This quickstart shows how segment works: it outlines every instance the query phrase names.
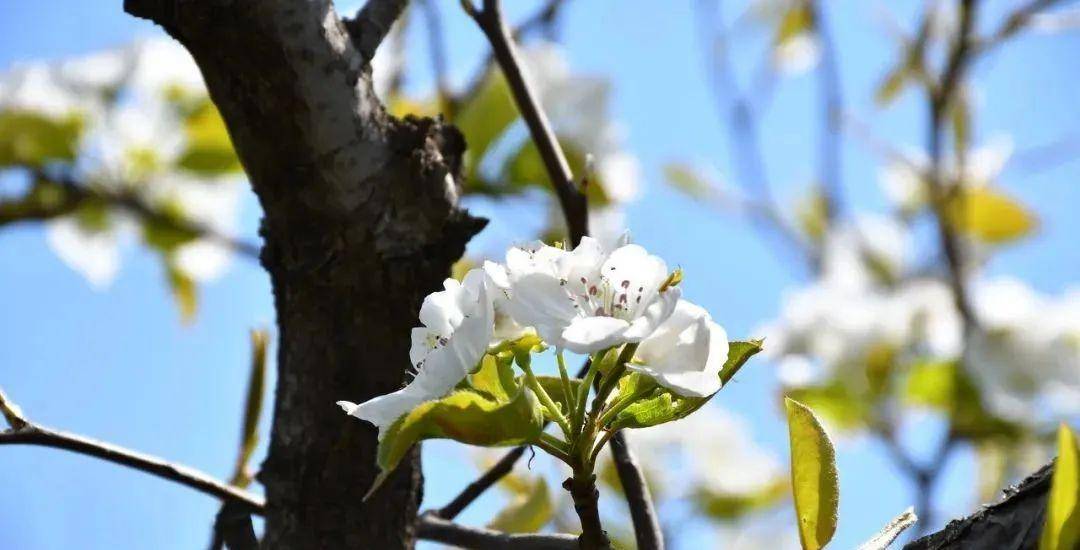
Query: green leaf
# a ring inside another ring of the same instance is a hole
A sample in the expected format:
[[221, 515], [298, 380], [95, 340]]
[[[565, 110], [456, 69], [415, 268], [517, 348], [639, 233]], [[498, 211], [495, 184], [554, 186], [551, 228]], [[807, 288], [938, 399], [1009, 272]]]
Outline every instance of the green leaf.
[[990, 187], [982, 186], [965, 190], [950, 203], [946, 213], [946, 219], [953, 229], [987, 243], [998, 244], [1010, 242], [1029, 235], [1035, 230], [1038, 224], [1036, 216], [1014, 199]]
[[791, 452], [791, 470], [793, 494], [802, 548], [806, 550], [817, 550], [825, 546], [835, 533], [839, 500], [838, 478], [835, 463], [835, 453], [832, 443], [811, 410], [797, 401], [785, 398], [788, 422]]
[[707, 181], [691, 167], [685, 164], [675, 163], [669, 163], [664, 168], [664, 172], [665, 180], [668, 184], [692, 198], [701, 200], [709, 197], [713, 192], [713, 186]]
[[155, 207], [156, 217], [145, 217], [142, 221], [142, 236], [145, 244], [162, 252], [169, 253], [174, 251], [181, 246], [196, 240], [199, 236], [197, 232], [184, 228], [188, 224], [187, 215], [178, 201], [165, 201]]
[[696, 504], [704, 513], [713, 518], [721, 520], [734, 520], [771, 507], [781, 502], [787, 495], [788, 481], [782, 477], [773, 481], [758, 491], [751, 493], [716, 493], [703, 489], [696, 493], [694, 499]]
[[252, 476], [247, 466], [254, 452], [258, 442], [258, 421], [261, 414], [263, 400], [265, 393], [265, 381], [267, 350], [269, 335], [266, 330], [251, 330], [251, 337], [252, 359], [244, 410], [240, 448], [230, 484], [240, 487], [246, 487], [252, 480]]
[[1046, 520], [1040, 542], [1040, 550], [1068, 550], [1080, 547], [1080, 451], [1075, 434], [1063, 422], [1058, 429], [1058, 456], [1055, 462], [1050, 492], [1047, 505]]
[[474, 93], [463, 102], [454, 118], [454, 124], [465, 136], [468, 147], [466, 152], [467, 170], [465, 185], [467, 191], [475, 184], [479, 166], [491, 146], [519, 116], [510, 91], [505, 79], [500, 71], [493, 69], [486, 74]]
[[76, 114], [59, 117], [52, 117], [29, 111], [8, 109], [0, 111], [0, 167], [19, 165], [38, 167], [53, 161], [71, 161], [75, 158], [80, 137], [84, 128], [83, 118]]
[[967, 374], [954, 361], [928, 361], [911, 365], [903, 392], [903, 401], [909, 405], [922, 406], [941, 411], [949, 415], [954, 436], [973, 441], [983, 441], [999, 438], [1015, 438], [1023, 431], [1015, 423], [999, 418], [984, 408], [978, 387]]
[[[563, 413], [567, 414], [570, 409], [570, 404], [573, 400], [575, 396], [566, 396], [564, 393], [561, 378], [556, 376], [536, 376], [537, 379], [541, 386], [548, 394], [561, 408]], [[583, 381], [580, 379], [570, 378], [570, 384], [571, 392], [577, 393]]]
[[184, 124], [187, 137], [187, 147], [178, 160], [178, 167], [204, 177], [213, 177], [241, 171], [241, 166], [234, 149], [224, 121], [214, 104], [207, 97], [186, 117]]
[[508, 402], [499, 402], [486, 395], [470, 390], [458, 390], [441, 399], [424, 403], [399, 419], [388, 429], [379, 443], [378, 463], [382, 471], [372, 491], [380, 485], [416, 442], [428, 439], [450, 439], [466, 444], [489, 447], [518, 445], [537, 441], [544, 425], [541, 407], [535, 395], [526, 387], [522, 387]]
[[[531, 186], [551, 192], [549, 176], [535, 143], [531, 140], [525, 140], [506, 160], [501, 170], [498, 187], [488, 185], [488, 191], [498, 194], [517, 193]], [[586, 171], [586, 153], [578, 143], [563, 136], [556, 136], [563, 150], [572, 173], [581, 177]], [[599, 174], [593, 172], [585, 189], [587, 200], [591, 207], [601, 207], [609, 204], [610, 200], [605, 189], [606, 182], [601, 179]]]
[[538, 477], [523, 497], [517, 499], [500, 511], [496, 515], [488, 525], [489, 528], [506, 533], [530, 533], [539, 531], [550, 521], [554, 513], [554, 506], [546, 480], [542, 477]]
[[502, 403], [509, 402], [512, 395], [516, 395], [520, 385], [515, 380], [512, 365], [513, 358], [512, 354], [507, 353], [500, 356], [488, 354], [483, 357], [480, 368], [474, 373], [468, 376], [465, 383], [458, 389], [473, 389], [488, 396], [497, 402]]
[[788, 389], [786, 393], [792, 399], [804, 403], [815, 410], [834, 427], [841, 430], [855, 430], [865, 425], [871, 412], [869, 401], [854, 392], [842, 376], [820, 385], [798, 387]]
[[[654, 394], [632, 404], [618, 414], [612, 424], [613, 429], [650, 427], [684, 418], [699, 409], [713, 397], [684, 397], [658, 386]], [[725, 385], [751, 357], [762, 350], [762, 340], [729, 342], [729, 350], [727, 359], [719, 375]], [[627, 377], [627, 381], [620, 380], [621, 384], [637, 384], [633, 379], [638, 374], [633, 374]], [[620, 395], [625, 395], [623, 386], [620, 385]], [[637, 389], [626, 386], [627, 392]]]
[[195, 282], [192, 278], [169, 263], [167, 270], [168, 281], [175, 301], [178, 307], [181, 317], [182, 322], [188, 324], [193, 321], [197, 310], [197, 286]]
[[809, 194], [800, 201], [796, 207], [796, 217], [800, 230], [814, 242], [820, 242], [828, 228], [828, 202], [819, 185], [812, 185]]

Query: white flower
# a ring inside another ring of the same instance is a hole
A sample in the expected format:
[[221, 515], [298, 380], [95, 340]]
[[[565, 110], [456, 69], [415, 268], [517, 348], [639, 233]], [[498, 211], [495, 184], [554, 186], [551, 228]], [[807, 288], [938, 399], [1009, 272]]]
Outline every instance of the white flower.
[[427, 295], [418, 314], [422, 326], [413, 329], [410, 358], [416, 369], [416, 377], [404, 388], [392, 393], [376, 397], [358, 405], [345, 400], [337, 403], [349, 414], [378, 426], [381, 438], [387, 428], [400, 417], [425, 401], [437, 399], [447, 394], [477, 366], [487, 349], [493, 333], [494, 315], [489, 279], [482, 269], [474, 269], [467, 274], [462, 284], [452, 278], [444, 281], [444, 290]]
[[848, 288], [859, 288], [872, 286], [883, 277], [897, 279], [907, 267], [911, 246], [911, 237], [907, 228], [901, 223], [890, 217], [865, 215], [857, 217], [853, 223], [846, 223], [827, 234], [823, 250], [822, 277], [831, 283]]
[[972, 288], [972, 306], [981, 328], [972, 337], [970, 353], [970, 368], [982, 388], [988, 405], [996, 412], [1007, 417], [1023, 419], [1054, 419], [1080, 411], [1080, 293], [1074, 290], [1062, 297], [1053, 298], [1039, 294], [1018, 280], [1005, 278], [978, 282]]
[[137, 62], [131, 77], [131, 86], [136, 93], [152, 99], [162, 99], [165, 93], [174, 88], [188, 93], [205, 93], [205, 86], [200, 70], [189, 52], [178, 42], [170, 38], [159, 38], [140, 42], [136, 47]]
[[636, 244], [626, 244], [607, 254], [596, 239], [585, 237], [572, 252], [541, 244], [530, 248], [513, 247], [507, 252], [506, 263], [510, 293], [509, 310], [519, 323], [533, 327], [549, 344], [578, 353], [588, 353], [627, 342], [639, 342], [670, 316], [682, 292], [676, 287], [660, 290], [668, 275], [666, 263]]
[[683, 396], [707, 397], [720, 389], [721, 383], [719, 373], [727, 358], [728, 344], [726, 332], [711, 317], [704, 309], [685, 300], [679, 300], [671, 316], [665, 321], [647, 338], [640, 343], [629, 369], [646, 375], [654, 379], [660, 384]]
[[71, 217], [65, 217], [51, 222], [47, 225], [46, 238], [49, 245], [62, 261], [85, 278], [95, 290], [105, 289], [114, 279], [119, 269], [121, 250], [125, 241], [130, 241], [135, 229], [135, 222], [126, 216], [117, 216], [111, 222], [111, 226], [99, 231], [90, 231], [80, 225], [78, 219]]

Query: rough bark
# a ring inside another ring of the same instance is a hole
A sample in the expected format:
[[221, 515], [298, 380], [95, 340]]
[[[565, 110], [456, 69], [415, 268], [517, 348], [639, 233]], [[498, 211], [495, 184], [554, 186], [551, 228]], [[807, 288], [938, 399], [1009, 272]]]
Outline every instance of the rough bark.
[[1053, 463], [1045, 466], [1015, 486], [1006, 490], [1002, 501], [982, 508], [970, 516], [952, 521], [942, 530], [914, 541], [905, 546], [905, 550], [1033, 550], [1037, 548], [1045, 519], [1045, 513], [1053, 470]]
[[125, 0], [127, 12], [156, 21], [188, 48], [198, 63], [264, 211], [262, 262], [272, 278], [280, 335], [276, 397], [269, 453], [259, 476], [267, 491], [266, 548], [410, 548], [421, 487], [418, 455], [404, 461], [389, 482], [364, 503], [360, 499], [375, 477], [376, 430], [343, 414], [333, 403], [340, 399], [359, 401], [397, 389], [403, 382], [410, 334], [422, 296], [437, 288], [469, 238], [484, 224], [457, 209], [455, 183], [465, 142], [456, 130], [429, 119], [397, 120], [387, 115], [374, 94], [366, 57], [360, 53], [328, 0]]

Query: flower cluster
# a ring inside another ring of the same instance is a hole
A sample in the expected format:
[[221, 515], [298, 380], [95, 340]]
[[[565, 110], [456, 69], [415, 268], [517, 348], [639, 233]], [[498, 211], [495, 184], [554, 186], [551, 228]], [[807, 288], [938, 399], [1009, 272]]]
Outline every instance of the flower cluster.
[[350, 414], [374, 424], [382, 430], [420, 403], [445, 396], [479, 366], [483, 355], [525, 335], [535, 335], [548, 346], [591, 355], [633, 343], [636, 350], [624, 367], [649, 377], [679, 395], [705, 398], [720, 389], [719, 371], [727, 359], [727, 334], [704, 309], [681, 298], [681, 291], [664, 261], [636, 244], [624, 244], [608, 252], [595, 239], [587, 237], [572, 251], [540, 243], [509, 249], [504, 264], [490, 262], [467, 273], [462, 283], [447, 278], [444, 290], [433, 293], [424, 299], [419, 317], [423, 326], [413, 329], [410, 356], [415, 369], [413, 379], [405, 388], [358, 405], [344, 401], [339, 404]]
[[139, 239], [162, 254], [171, 279], [195, 282], [214, 279], [225, 271], [231, 252], [218, 241], [150, 222], [129, 205], [138, 204], [160, 219], [175, 220], [223, 236], [236, 232], [242, 188], [239, 165], [224, 126], [208, 96], [197, 66], [180, 43], [160, 38], [53, 64], [25, 63], [0, 76], [0, 127], [6, 137], [0, 138], [0, 169], [34, 170], [29, 197], [46, 193], [50, 179], [69, 179], [81, 185], [83, 193], [107, 200], [82, 200], [76, 209], [50, 217], [47, 236], [50, 245], [61, 259], [99, 289], [115, 279], [125, 245]]
[[[379, 428], [380, 460], [384, 473], [392, 469], [405, 450], [420, 438], [445, 437], [480, 446], [534, 443], [581, 472], [591, 472], [598, 452], [614, 431], [625, 428], [643, 428], [683, 418], [702, 407], [749, 357], [761, 349], [759, 342], [729, 344], [725, 331], [704, 309], [681, 298], [681, 271], [670, 272], [665, 261], [624, 239], [610, 250], [588, 236], [571, 250], [539, 243], [510, 248], [503, 263], [489, 262], [468, 272], [460, 282], [448, 278], [442, 290], [425, 297], [419, 315], [422, 326], [412, 329], [412, 380], [400, 390], [358, 404], [342, 400], [338, 403], [346, 412]], [[532, 370], [531, 355], [555, 347], [560, 377], [538, 376]], [[583, 380], [570, 377], [565, 367], [564, 350], [589, 356], [589, 367]], [[543, 432], [545, 418], [559, 426], [565, 437], [562, 441]], [[596, 393], [590, 408], [587, 399], [598, 377]], [[516, 376], [511, 367], [516, 364], [522, 373]]]

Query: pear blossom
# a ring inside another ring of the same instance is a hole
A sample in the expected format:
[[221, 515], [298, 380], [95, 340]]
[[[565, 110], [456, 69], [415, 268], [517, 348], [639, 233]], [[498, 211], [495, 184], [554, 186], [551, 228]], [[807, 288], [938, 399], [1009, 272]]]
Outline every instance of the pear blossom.
[[379, 430], [380, 440], [388, 428], [400, 417], [424, 402], [440, 398], [448, 393], [476, 367], [487, 350], [493, 334], [494, 320], [493, 298], [491, 290], [492, 282], [482, 269], [472, 269], [460, 284], [456, 279], [446, 279], [443, 290], [430, 294], [424, 299], [419, 314], [420, 326], [412, 329], [410, 359], [416, 370], [413, 380], [403, 389], [357, 404], [347, 401], [337, 403], [348, 414], [374, 424]]
[[637, 244], [627, 244], [607, 253], [596, 239], [585, 237], [574, 250], [568, 251], [542, 244], [526, 247], [513, 247], [507, 253], [506, 264], [509, 287], [509, 311], [519, 323], [533, 327], [549, 344], [578, 353], [589, 353], [626, 342], [640, 342], [670, 316], [681, 294], [678, 287], [660, 289], [669, 276], [666, 263]]
[[704, 309], [685, 300], [679, 300], [671, 316], [657, 327], [653, 333], [641, 342], [628, 369], [644, 374], [656, 380], [660, 384], [683, 396], [706, 397], [721, 389], [719, 374], [728, 356], [728, 342], [726, 333]]

